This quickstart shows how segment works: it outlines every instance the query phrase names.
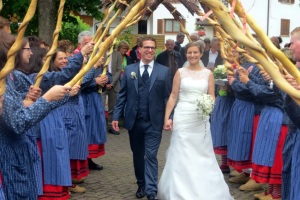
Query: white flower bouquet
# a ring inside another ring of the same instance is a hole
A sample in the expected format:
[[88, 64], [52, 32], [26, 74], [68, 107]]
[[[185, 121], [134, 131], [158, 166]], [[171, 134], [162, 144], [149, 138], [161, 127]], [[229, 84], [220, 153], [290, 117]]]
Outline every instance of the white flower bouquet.
[[215, 84], [224, 86], [228, 82], [227, 79], [227, 68], [223, 65], [219, 65], [214, 69], [213, 74], [213, 75], [215, 79]]
[[219, 65], [214, 69], [213, 74], [214, 78], [217, 79], [226, 79], [227, 77], [227, 70], [225, 66], [226, 65]]
[[204, 120], [208, 119], [209, 115], [212, 111], [214, 107], [214, 101], [212, 96], [204, 93], [202, 93], [200, 97], [196, 100], [197, 108], [198, 113], [199, 111], [199, 117], [203, 120]]

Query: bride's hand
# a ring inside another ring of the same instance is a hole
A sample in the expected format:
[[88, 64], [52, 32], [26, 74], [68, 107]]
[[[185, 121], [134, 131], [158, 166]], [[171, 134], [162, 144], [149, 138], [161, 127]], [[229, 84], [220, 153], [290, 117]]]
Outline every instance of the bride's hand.
[[169, 120], [165, 121], [163, 129], [167, 131], [171, 131], [172, 130], [173, 122], [171, 119], [167, 119]]

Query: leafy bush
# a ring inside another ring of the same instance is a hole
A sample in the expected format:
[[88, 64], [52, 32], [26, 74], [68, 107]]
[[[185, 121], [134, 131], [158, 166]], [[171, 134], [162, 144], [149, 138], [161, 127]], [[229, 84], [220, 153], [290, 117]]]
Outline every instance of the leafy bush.
[[76, 20], [70, 20], [66, 22], [62, 22], [62, 28], [60, 32], [59, 37], [60, 41], [62, 39], [69, 40], [76, 46], [77, 43], [78, 45], [78, 34], [83, 31], [88, 30], [92, 29], [91, 28], [90, 26], [82, 21], [79, 16], [70, 16]]

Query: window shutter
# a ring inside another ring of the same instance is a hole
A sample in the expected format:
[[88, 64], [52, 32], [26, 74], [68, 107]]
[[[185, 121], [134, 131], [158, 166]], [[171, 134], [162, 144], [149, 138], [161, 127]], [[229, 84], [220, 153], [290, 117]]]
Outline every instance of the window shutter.
[[289, 36], [290, 30], [290, 20], [288, 19], [281, 19], [281, 34], [279, 35], [288, 36]]
[[157, 34], [163, 34], [164, 32], [164, 20], [162, 19], [158, 19], [157, 22]]

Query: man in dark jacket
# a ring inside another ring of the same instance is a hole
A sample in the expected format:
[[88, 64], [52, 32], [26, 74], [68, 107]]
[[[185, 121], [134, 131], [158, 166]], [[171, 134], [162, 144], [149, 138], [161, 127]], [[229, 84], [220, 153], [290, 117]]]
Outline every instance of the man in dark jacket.
[[169, 72], [171, 78], [172, 80], [178, 68], [181, 68], [183, 65], [183, 61], [182, 57], [180, 53], [174, 50], [174, 46], [175, 46], [174, 40], [170, 39], [168, 39], [165, 44], [166, 48], [166, 50], [157, 55], [156, 62], [160, 64], [161, 64], [170, 68]]

